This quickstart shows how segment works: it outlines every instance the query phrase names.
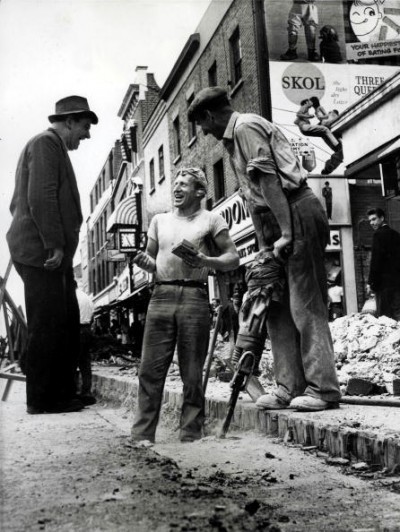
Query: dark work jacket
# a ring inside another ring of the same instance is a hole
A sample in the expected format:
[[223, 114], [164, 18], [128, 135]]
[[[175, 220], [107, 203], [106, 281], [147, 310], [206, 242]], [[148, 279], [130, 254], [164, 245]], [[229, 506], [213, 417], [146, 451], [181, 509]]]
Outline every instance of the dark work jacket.
[[17, 166], [15, 188], [10, 208], [13, 219], [7, 235], [7, 240], [13, 261], [36, 267], [43, 267], [49, 250], [57, 247], [64, 250], [63, 268], [72, 266], [73, 257], [77, 248], [82, 217], [80, 198], [75, 176], [65, 144], [54, 129], [50, 128], [29, 140], [22, 153]]
[[371, 262], [368, 282], [373, 290], [381, 290], [385, 288], [396, 287], [400, 287], [400, 234], [396, 231], [387, 225], [384, 225], [375, 231], [373, 238]]

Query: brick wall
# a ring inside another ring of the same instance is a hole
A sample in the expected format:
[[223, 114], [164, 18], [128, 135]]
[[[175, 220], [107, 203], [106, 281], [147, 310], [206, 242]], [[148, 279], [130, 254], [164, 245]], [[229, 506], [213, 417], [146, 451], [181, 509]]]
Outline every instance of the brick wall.
[[[206, 172], [209, 184], [208, 198], [214, 200], [213, 165], [222, 158], [224, 166], [225, 178], [226, 197], [232, 195], [238, 185], [230, 165], [228, 156], [221, 143], [209, 135], [205, 137], [199, 128], [197, 132], [197, 137], [194, 141], [188, 138], [187, 112], [187, 94], [192, 87], [195, 94], [200, 90], [208, 86], [208, 71], [215, 60], [217, 67], [217, 81], [218, 85], [228, 89], [233, 89], [231, 96], [233, 106], [240, 112], [253, 112], [260, 113], [259, 85], [258, 81], [252, 5], [252, 0], [236, 0], [231, 6], [196, 65], [169, 108], [169, 134], [171, 140], [173, 136], [172, 121], [179, 111], [181, 127], [181, 138], [182, 154], [179, 160], [173, 163], [175, 157], [171, 142], [171, 175], [175, 174], [177, 169], [182, 166], [197, 166], [203, 168]], [[239, 27], [242, 55], [242, 82], [235, 87], [228, 85], [231, 78], [230, 70], [229, 39], [238, 26]]]

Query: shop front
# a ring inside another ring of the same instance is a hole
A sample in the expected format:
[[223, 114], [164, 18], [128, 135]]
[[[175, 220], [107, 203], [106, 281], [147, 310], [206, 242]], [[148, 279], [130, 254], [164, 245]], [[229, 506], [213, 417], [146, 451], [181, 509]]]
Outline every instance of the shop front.
[[349, 183], [351, 218], [352, 218], [358, 310], [360, 310], [366, 299], [366, 284], [368, 279], [373, 231], [369, 225], [367, 213], [369, 209], [378, 207], [384, 210], [388, 224], [394, 229], [400, 232], [400, 123], [398, 111], [400, 103], [400, 72], [397, 72], [375, 89], [342, 113], [333, 127], [334, 132], [342, 136], [344, 156], [344, 163], [346, 167], [345, 176]]

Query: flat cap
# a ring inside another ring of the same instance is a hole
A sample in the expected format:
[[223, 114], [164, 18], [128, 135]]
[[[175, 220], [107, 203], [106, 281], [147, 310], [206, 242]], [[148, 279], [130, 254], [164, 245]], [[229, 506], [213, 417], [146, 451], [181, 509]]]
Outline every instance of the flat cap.
[[229, 99], [226, 90], [220, 87], [214, 86], [216, 87], [209, 87], [201, 90], [195, 97], [190, 106], [188, 110], [188, 119], [191, 121], [195, 121], [199, 114], [206, 110], [216, 109], [221, 105], [229, 105]]

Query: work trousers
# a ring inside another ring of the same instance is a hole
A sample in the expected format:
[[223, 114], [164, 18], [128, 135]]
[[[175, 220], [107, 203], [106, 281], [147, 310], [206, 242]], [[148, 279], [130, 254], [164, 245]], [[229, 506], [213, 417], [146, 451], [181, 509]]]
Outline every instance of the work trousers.
[[200, 439], [205, 416], [204, 409], [204, 396], [202, 384], [203, 368], [207, 353], [209, 334], [209, 312], [207, 292], [205, 288], [169, 285], [156, 285], [148, 309], [144, 334], [141, 364], [139, 372], [139, 385], [137, 410], [132, 430], [132, 439], [154, 441], [159, 418], [165, 381], [176, 347], [180, 372], [183, 383], [183, 401], [180, 419], [180, 438], [187, 436]]
[[25, 368], [26, 374], [26, 384], [27, 406], [46, 409], [69, 400], [75, 395], [75, 377], [79, 348], [79, 308], [75, 292], [74, 277], [72, 267], [65, 271], [50, 271], [40, 268], [15, 263], [15, 267], [22, 279], [24, 284], [28, 332], [28, 339]]
[[324, 264], [324, 250], [329, 240], [329, 226], [322, 204], [307, 186], [293, 194], [289, 199], [292, 215], [293, 239], [293, 251], [288, 260], [286, 268], [287, 283], [282, 303], [272, 302], [268, 317], [268, 332], [270, 336], [278, 394], [287, 400], [305, 394], [331, 402], [340, 400], [340, 390], [335, 365], [332, 339], [328, 322], [326, 274]]

